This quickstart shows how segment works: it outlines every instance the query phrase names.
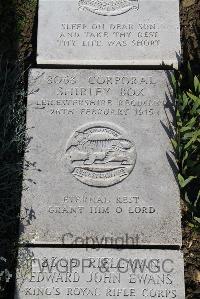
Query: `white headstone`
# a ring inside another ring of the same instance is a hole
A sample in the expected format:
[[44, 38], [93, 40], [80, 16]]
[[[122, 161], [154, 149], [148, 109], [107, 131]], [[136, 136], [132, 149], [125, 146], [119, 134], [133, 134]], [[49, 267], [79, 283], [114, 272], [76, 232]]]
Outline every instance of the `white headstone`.
[[177, 69], [181, 48], [180, 43], [179, 8], [179, 0], [173, 0], [97, 0], [39, 0], [38, 44], [37, 49], [38, 56], [37, 59], [38, 64], [79, 65], [164, 65], [172, 65]]
[[171, 153], [172, 149], [168, 129], [169, 125], [167, 115], [172, 116], [170, 110], [174, 110], [167, 73], [162, 71], [86, 70], [51, 70], [33, 69], [30, 74], [27, 119], [27, 133], [29, 142], [25, 156], [24, 175], [24, 187], [22, 198], [21, 216], [23, 224], [21, 228], [21, 238], [25, 243], [50, 244], [74, 244], [78, 243], [113, 244], [174, 245], [181, 246], [181, 232], [179, 202], [179, 190], [175, 180], [172, 164], [173, 157]]

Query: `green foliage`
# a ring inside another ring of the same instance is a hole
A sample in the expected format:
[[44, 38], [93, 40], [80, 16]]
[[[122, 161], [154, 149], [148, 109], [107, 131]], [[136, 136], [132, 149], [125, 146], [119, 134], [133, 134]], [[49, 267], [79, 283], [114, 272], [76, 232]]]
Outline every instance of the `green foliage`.
[[197, 222], [200, 222], [200, 76], [194, 75], [189, 64], [188, 63], [187, 71], [182, 74], [179, 72], [172, 76], [172, 84], [174, 88], [176, 99], [176, 133], [172, 143], [174, 148], [179, 169], [178, 179], [183, 197], [188, 204], [192, 219]]

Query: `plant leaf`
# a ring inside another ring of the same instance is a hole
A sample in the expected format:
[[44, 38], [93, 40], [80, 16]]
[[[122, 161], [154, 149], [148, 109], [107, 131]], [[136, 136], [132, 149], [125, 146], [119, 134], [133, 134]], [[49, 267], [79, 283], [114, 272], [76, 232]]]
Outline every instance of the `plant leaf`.
[[194, 84], [195, 92], [199, 92], [200, 88], [200, 82], [197, 76], [194, 76]]
[[181, 187], [182, 188], [183, 188], [187, 185], [193, 180], [196, 179], [196, 176], [190, 176], [186, 179], [185, 180], [181, 174], [178, 174], [178, 180]]

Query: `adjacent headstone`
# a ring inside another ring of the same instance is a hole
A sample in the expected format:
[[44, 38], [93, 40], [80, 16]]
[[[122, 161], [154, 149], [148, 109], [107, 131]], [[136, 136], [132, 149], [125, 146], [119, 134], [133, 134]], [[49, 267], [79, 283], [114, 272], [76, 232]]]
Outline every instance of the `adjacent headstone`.
[[37, 54], [38, 52], [37, 63], [42, 64], [75, 65], [130, 65], [172, 65], [177, 69], [180, 53], [179, 0], [173, 0], [97, 0], [39, 0], [39, 9], [38, 40]]
[[174, 245], [181, 246], [181, 236], [179, 202], [179, 192], [175, 177], [175, 165], [173, 161], [173, 151], [170, 139], [171, 135], [170, 124], [172, 120], [174, 105], [167, 73], [163, 71], [95, 70], [57, 70], [34, 69], [30, 72], [27, 120], [28, 147], [25, 155], [24, 172], [24, 188], [22, 196], [21, 216], [23, 224], [21, 228], [21, 242], [32, 244], [79, 244]]
[[101, 299], [110, 298], [137, 298], [135, 299], [154, 298], [181, 299], [185, 298], [184, 293], [183, 256], [179, 251], [159, 250], [131, 250], [101, 249], [95, 250], [83, 249], [64, 249], [58, 248], [54, 249], [46, 248], [31, 248], [33, 249], [22, 248], [19, 253], [16, 294], [15, 299], [36, 298], [44, 299], [47, 298], [69, 299], [82, 298], [97, 298]]

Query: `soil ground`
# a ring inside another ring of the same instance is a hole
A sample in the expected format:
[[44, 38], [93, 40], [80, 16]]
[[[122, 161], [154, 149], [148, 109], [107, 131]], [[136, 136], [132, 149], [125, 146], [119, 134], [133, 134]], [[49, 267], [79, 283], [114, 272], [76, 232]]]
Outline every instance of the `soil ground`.
[[[35, 65], [36, 49], [37, 14], [37, 0], [1, 0], [0, 5], [0, 54], [3, 53], [5, 58], [11, 60], [20, 59], [25, 60], [26, 65]], [[186, 299], [196, 299], [200, 298], [200, 237], [199, 233], [190, 223], [186, 205], [182, 202], [182, 211], [183, 217], [182, 221], [183, 229], [183, 249], [185, 262]], [[200, 73], [200, 0], [181, 0], [180, 3], [181, 11], [180, 15], [181, 23], [181, 39], [183, 51], [183, 56], [184, 62], [190, 60], [194, 70]]]
[[183, 57], [184, 61], [185, 61], [189, 60], [196, 69], [200, 70], [200, 0], [182, 0], [180, 1], [180, 5], [181, 33], [181, 38], [183, 53]]

